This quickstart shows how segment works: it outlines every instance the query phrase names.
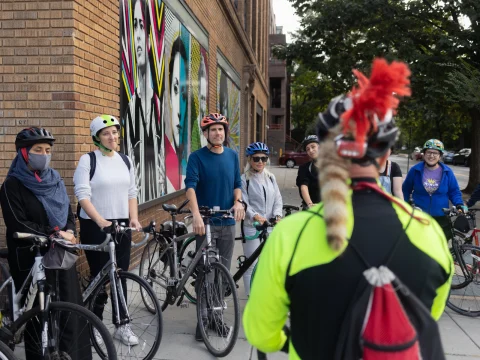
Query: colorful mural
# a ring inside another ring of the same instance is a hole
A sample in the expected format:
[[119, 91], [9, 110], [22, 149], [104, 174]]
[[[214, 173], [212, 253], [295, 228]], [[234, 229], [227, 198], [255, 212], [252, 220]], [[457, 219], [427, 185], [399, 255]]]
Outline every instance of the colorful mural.
[[138, 196], [139, 203], [150, 201], [183, 188], [187, 161], [189, 153], [204, 145], [203, 138], [199, 129], [199, 120], [207, 113], [208, 95], [208, 59], [207, 52], [174, 15], [161, 0], [121, 0], [121, 25], [120, 29], [122, 86], [121, 92], [122, 150], [131, 157], [136, 169], [136, 180], [139, 191]]
[[229, 133], [228, 146], [238, 152], [240, 151], [240, 90], [221, 67], [217, 67], [217, 111], [226, 116], [229, 122]]

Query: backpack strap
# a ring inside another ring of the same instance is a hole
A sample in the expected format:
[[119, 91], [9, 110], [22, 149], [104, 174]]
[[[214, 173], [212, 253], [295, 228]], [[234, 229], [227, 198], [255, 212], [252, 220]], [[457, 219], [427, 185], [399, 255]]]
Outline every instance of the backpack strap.
[[248, 192], [250, 180], [248, 178], [246, 181], [246, 192], [248, 196]]
[[128, 156], [123, 153], [119, 152], [117, 153], [119, 154], [126, 165], [129, 171], [130, 171], [131, 166]]
[[91, 181], [93, 177], [96, 169], [96, 157], [94, 152], [89, 152], [88, 154], [90, 158], [90, 169], [89, 178]]

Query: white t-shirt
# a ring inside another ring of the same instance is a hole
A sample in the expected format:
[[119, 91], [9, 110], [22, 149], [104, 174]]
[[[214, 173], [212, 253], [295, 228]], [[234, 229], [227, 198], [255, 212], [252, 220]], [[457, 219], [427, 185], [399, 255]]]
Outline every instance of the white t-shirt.
[[[115, 152], [113, 157], [104, 156], [99, 149], [95, 151], [96, 161], [96, 165], [95, 172], [90, 182], [90, 158], [88, 154], [82, 155], [74, 174], [74, 190], [78, 201], [86, 199], [90, 200], [100, 215], [105, 219], [129, 219], [129, 209], [128, 200], [137, 197], [137, 190], [135, 179], [134, 167], [130, 159], [130, 171], [120, 155]], [[79, 215], [83, 218], [90, 219], [83, 209], [82, 209]]]

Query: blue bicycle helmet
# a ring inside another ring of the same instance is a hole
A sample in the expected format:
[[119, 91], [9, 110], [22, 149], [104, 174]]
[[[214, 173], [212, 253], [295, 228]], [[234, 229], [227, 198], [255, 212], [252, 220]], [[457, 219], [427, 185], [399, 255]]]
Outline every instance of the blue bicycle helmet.
[[254, 142], [247, 147], [245, 151], [245, 156], [251, 156], [256, 153], [258, 152], [262, 152], [268, 155], [269, 155], [269, 149], [267, 145], [261, 142]]

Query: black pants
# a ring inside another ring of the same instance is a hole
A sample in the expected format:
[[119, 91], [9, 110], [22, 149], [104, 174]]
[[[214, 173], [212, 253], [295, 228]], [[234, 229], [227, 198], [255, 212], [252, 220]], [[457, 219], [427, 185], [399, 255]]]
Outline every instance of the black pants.
[[[105, 242], [106, 234], [102, 232], [96, 223], [89, 219], [84, 219], [80, 217], [80, 239], [82, 244], [95, 245]], [[115, 248], [117, 267], [128, 272], [130, 261], [131, 239], [131, 232], [129, 231], [124, 234], [118, 236], [116, 240], [116, 250]], [[110, 258], [108, 252], [90, 251], [84, 251], [90, 268], [90, 274], [93, 278], [101, 271]], [[108, 298], [106, 292], [103, 292], [98, 298], [93, 312], [101, 319], [103, 319], [103, 310]], [[126, 287], [126, 283], [124, 280], [122, 283], [125, 299], [127, 301]], [[126, 219], [116, 219], [119, 223], [124, 222], [128, 224], [130, 220]], [[121, 312], [121, 316], [123, 316], [122, 311]]]
[[451, 226], [451, 223], [448, 217], [446, 216], [435, 216], [437, 217], [432, 217], [435, 219], [442, 229], [444, 233], [447, 240], [452, 239], [453, 237]]
[[[88, 329], [84, 320], [69, 315], [67, 322], [62, 326], [60, 342], [60, 349], [66, 349], [73, 360], [83, 360], [92, 358], [90, 343], [90, 337]], [[56, 290], [56, 276], [58, 276], [59, 293], [59, 301], [69, 302], [83, 306], [82, 297], [77, 271], [74, 265], [70, 269], [57, 271], [45, 269], [47, 281], [51, 289]], [[33, 360], [42, 359], [39, 339], [39, 335], [41, 331], [39, 323], [34, 320], [27, 323], [24, 334], [25, 350], [26, 360]], [[27, 277], [29, 272], [27, 271], [19, 271], [17, 264], [9, 263], [17, 292]], [[38, 299], [35, 300], [34, 306], [38, 306]]]

